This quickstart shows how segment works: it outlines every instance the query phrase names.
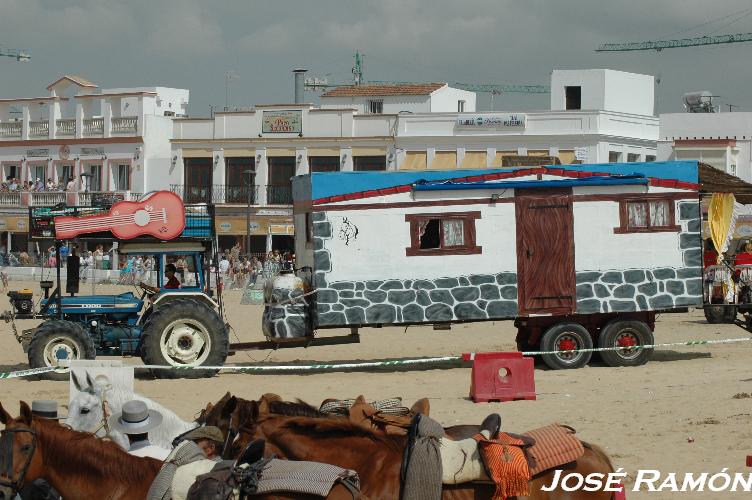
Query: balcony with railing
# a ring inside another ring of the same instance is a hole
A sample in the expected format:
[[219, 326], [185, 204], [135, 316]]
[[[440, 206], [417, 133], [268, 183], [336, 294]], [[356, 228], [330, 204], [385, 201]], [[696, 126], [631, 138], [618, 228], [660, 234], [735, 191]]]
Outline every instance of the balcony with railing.
[[4, 207], [11, 206], [11, 207], [16, 206], [20, 206], [21, 201], [21, 197], [19, 192], [0, 192], [0, 206]]
[[111, 120], [111, 130], [113, 134], [135, 134], [137, 131], [138, 117], [134, 116], [126, 116], [124, 117], [113, 117]]
[[109, 204], [119, 201], [138, 201], [143, 193], [119, 190], [113, 191], [98, 191], [86, 192], [64, 191], [24, 191], [0, 192], [0, 207], [46, 207], [61, 204], [72, 206], [87, 206]]
[[267, 204], [271, 205], [282, 204], [293, 204], [292, 193], [292, 185], [267, 185]]
[[83, 135], [89, 136], [96, 135], [102, 135], [104, 131], [104, 119], [100, 117], [100, 118], [83, 119]]
[[236, 186], [219, 185], [203, 186], [197, 186], [178, 184], [172, 184], [169, 189], [180, 196], [185, 203], [202, 203], [225, 204], [249, 204], [254, 205], [258, 204], [258, 186], [254, 185]]
[[0, 122], [0, 138], [20, 138], [22, 134], [22, 122], [18, 121], [19, 122]]
[[75, 136], [76, 132], [76, 119], [56, 119], [56, 126], [57, 130], [56, 132], [57, 136]]
[[29, 121], [29, 137], [49, 137], [49, 121]]

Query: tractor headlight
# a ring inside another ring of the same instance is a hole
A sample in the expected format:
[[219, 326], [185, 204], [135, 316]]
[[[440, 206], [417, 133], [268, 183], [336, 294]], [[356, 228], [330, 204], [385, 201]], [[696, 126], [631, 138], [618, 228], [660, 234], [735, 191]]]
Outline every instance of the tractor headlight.
[[96, 327], [98, 324], [96, 320], [92, 320], [91, 322], [91, 326], [94, 327]]

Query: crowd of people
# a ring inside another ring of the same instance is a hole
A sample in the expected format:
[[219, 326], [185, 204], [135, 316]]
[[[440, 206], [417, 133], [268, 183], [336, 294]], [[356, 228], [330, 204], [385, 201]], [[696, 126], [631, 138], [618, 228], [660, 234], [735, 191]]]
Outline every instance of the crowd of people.
[[267, 253], [265, 257], [253, 255], [241, 255], [241, 245], [237, 243], [230, 249], [225, 249], [221, 256], [218, 264], [220, 276], [228, 288], [243, 288], [249, 285], [254, 286], [260, 277], [273, 277], [282, 270], [293, 270], [295, 266], [295, 253], [277, 251], [273, 250]]
[[37, 191], [59, 192], [64, 191], [76, 191], [76, 181], [75, 177], [69, 177], [66, 182], [65, 178], [60, 178], [58, 182], [54, 182], [52, 178], [48, 178], [46, 184], [42, 178], [36, 178], [36, 180], [22, 181], [16, 178], [8, 177], [0, 186], [0, 191], [5, 192], [28, 191], [32, 192]]

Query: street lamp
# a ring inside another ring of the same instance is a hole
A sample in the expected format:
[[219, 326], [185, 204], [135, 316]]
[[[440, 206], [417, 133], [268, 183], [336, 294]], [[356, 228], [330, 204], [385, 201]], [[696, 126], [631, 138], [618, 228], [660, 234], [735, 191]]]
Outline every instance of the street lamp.
[[250, 213], [251, 201], [252, 183], [253, 175], [255, 175], [257, 171], [250, 169], [242, 171], [243, 175], [248, 175], [247, 203], [246, 218], [246, 240], [245, 253], [250, 255]]

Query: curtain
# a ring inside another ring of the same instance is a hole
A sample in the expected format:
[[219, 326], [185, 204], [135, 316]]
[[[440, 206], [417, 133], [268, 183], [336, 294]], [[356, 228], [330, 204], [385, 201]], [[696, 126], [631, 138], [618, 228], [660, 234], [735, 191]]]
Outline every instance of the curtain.
[[643, 203], [627, 203], [628, 217], [628, 227], [647, 227], [647, 204]]
[[464, 245], [464, 225], [462, 220], [443, 220], [443, 247], [461, 246]]
[[722, 259], [722, 255], [728, 248], [728, 244], [733, 234], [735, 223], [735, 213], [738, 213], [734, 210], [735, 200], [734, 194], [729, 193], [714, 193], [711, 198], [708, 211], [708, 218], [711, 238], [715, 247], [718, 252], [718, 264]]
[[669, 208], [668, 201], [654, 201], [650, 203], [650, 227], [662, 227], [671, 225], [674, 221], [669, 221]]

